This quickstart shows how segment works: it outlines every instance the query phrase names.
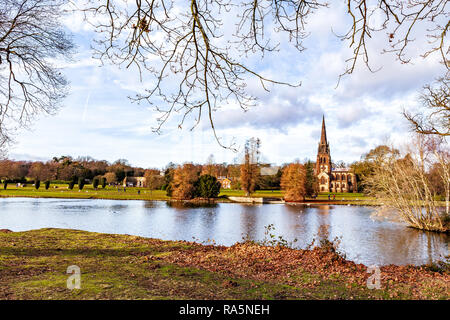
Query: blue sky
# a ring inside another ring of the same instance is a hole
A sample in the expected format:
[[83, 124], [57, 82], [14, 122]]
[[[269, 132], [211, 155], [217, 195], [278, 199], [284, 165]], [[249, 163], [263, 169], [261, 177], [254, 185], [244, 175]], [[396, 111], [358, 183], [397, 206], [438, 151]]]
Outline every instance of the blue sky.
[[[372, 74], [361, 64], [353, 74], [344, 78], [336, 89], [338, 77], [343, 71], [350, 52], [331, 31], [342, 32], [346, 29], [345, 9], [342, 4], [334, 4], [330, 9], [326, 9], [313, 16], [307, 27], [311, 34], [305, 42], [307, 50], [300, 53], [290, 45], [283, 43], [279, 52], [268, 54], [262, 59], [258, 56], [247, 58], [246, 63], [263, 74], [282, 81], [303, 82], [298, 88], [275, 86], [269, 94], [263, 90], [256, 79], [250, 78], [247, 84], [250, 92], [259, 98], [257, 105], [245, 113], [232, 104], [221, 107], [215, 114], [217, 133], [226, 142], [235, 141], [240, 148], [249, 137], [260, 137], [262, 144], [261, 150], [265, 161], [279, 164], [305, 158], [315, 159], [320, 133], [322, 114], [326, 116], [327, 132], [333, 160], [354, 161], [373, 147], [388, 140], [398, 143], [406, 142], [410, 136], [406, 123], [401, 114], [402, 108], [417, 108], [418, 89], [443, 73], [438, 54], [424, 60], [420, 56], [423, 30], [418, 30], [419, 40], [410, 47], [408, 53], [412, 58], [412, 64], [401, 64], [391, 55], [379, 53], [387, 45], [388, 37], [383, 33], [374, 37], [370, 45], [371, 63], [375, 68], [382, 67], [380, 71]], [[57, 115], [42, 115], [34, 123], [30, 131], [21, 130], [9, 152], [10, 159], [45, 160], [59, 155], [88, 156], [111, 161], [126, 157], [133, 165], [145, 167], [163, 167], [169, 162], [204, 162], [211, 153], [217, 162], [233, 162], [237, 154], [222, 148], [216, 143], [207, 124], [202, 122], [193, 132], [188, 128], [178, 129], [176, 116], [164, 126], [161, 134], [152, 133], [158, 114], [151, 105], [135, 105], [127, 98], [145, 89], [146, 78], [142, 84], [135, 71], [123, 69], [110, 65], [101, 66], [99, 61], [93, 59], [90, 47], [94, 33], [91, 27], [83, 22], [80, 15], [73, 14], [65, 18], [66, 27], [73, 33], [78, 49], [73, 62], [59, 62], [71, 84], [71, 92]]]

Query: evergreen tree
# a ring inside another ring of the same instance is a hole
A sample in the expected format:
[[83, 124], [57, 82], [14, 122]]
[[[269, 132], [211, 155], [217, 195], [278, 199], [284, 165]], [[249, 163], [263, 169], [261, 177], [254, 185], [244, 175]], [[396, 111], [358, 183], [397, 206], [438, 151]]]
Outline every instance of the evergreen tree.
[[4, 181], [4, 188], [6, 191], [8, 183], [6, 179]]
[[99, 183], [99, 179], [98, 178], [94, 178], [93, 181], [93, 188], [96, 189], [98, 188]]
[[305, 182], [305, 190], [306, 196], [312, 196], [318, 193], [318, 181], [314, 171], [314, 165], [309, 159], [305, 164], [304, 166], [306, 171]]
[[45, 184], [45, 189], [48, 190], [50, 185], [50, 181], [49, 180], [45, 181], [45, 182], [44, 186]]
[[40, 180], [36, 178], [35, 181], [35, 189], [38, 190], [40, 186]]
[[200, 176], [198, 181], [195, 184], [196, 190], [196, 194], [198, 197], [207, 198], [216, 198], [219, 194], [221, 185], [217, 178], [208, 174], [205, 174]]
[[80, 177], [78, 180], [78, 186], [79, 190], [82, 190], [84, 186], [85, 183], [84, 178]]

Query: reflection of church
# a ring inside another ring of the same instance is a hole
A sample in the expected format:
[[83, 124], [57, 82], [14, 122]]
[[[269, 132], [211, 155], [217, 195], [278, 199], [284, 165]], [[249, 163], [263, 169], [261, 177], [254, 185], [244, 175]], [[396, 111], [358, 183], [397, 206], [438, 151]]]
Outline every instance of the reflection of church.
[[319, 192], [357, 192], [356, 178], [353, 172], [348, 168], [332, 168], [330, 150], [326, 135], [325, 119], [323, 118], [321, 136], [319, 144], [315, 171], [319, 184]]

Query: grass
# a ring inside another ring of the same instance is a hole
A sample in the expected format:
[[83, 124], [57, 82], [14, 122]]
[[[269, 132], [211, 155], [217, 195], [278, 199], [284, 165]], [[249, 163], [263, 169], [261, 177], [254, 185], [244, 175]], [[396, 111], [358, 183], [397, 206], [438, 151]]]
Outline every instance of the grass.
[[[170, 199], [163, 190], [155, 190], [151, 191], [144, 188], [127, 187], [125, 193], [122, 186], [119, 193], [118, 187], [107, 186], [105, 189], [99, 188], [96, 190], [90, 185], [85, 185], [83, 190], [79, 191], [76, 184], [72, 191], [67, 188], [67, 185], [59, 184], [52, 184], [47, 191], [42, 185], [37, 191], [33, 186], [19, 187], [10, 184], [5, 191], [2, 187], [0, 190], [0, 197], [34, 197], [57, 198], [69, 198], [92, 199], [106, 199], [129, 200], [166, 200]], [[139, 189], [140, 194], [137, 193]]]
[[[47, 191], [42, 185], [37, 191], [33, 186], [21, 187], [17, 187], [13, 184], [9, 184], [6, 190], [0, 188], [0, 197], [32, 197], [55, 198], [69, 198], [92, 199], [106, 199], [129, 200], [169, 200], [169, 198], [164, 190], [155, 190], [151, 191], [145, 188], [127, 187], [124, 193], [123, 187], [119, 187], [121, 191], [118, 191], [118, 187], [107, 186], [104, 190], [100, 187], [96, 190], [90, 185], [85, 185], [83, 190], [79, 191], [77, 184], [72, 191], [68, 189], [66, 184], [52, 184]], [[345, 201], [345, 204], [350, 203], [360, 204], [370, 202], [370, 198], [365, 197], [362, 193], [334, 193], [336, 201]], [[254, 197], [277, 198], [283, 198], [283, 192], [280, 190], [257, 190], [250, 196]], [[245, 196], [244, 190], [236, 190], [222, 189], [218, 201], [226, 202], [228, 196]], [[328, 200], [328, 193], [321, 193], [316, 200]]]
[[[55, 229], [42, 229], [23, 232], [0, 233], [0, 299], [396, 299], [401, 298], [448, 299], [448, 287], [449, 275], [423, 270], [423, 277], [412, 282], [394, 278], [387, 269], [383, 289], [371, 290], [364, 285], [368, 275], [363, 266], [344, 261], [333, 253], [318, 249], [305, 251], [283, 248], [262, 247], [254, 244], [240, 244], [229, 248], [202, 245], [194, 243], [149, 239], [126, 235], [102, 234], [75, 230]], [[67, 289], [67, 266], [78, 265], [81, 271], [81, 289]], [[400, 273], [416, 272], [418, 268]]]

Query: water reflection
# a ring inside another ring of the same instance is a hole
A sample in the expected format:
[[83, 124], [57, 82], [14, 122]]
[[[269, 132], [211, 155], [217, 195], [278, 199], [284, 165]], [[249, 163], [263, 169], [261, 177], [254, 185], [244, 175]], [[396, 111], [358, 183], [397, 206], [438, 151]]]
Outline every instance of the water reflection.
[[226, 203], [205, 205], [141, 201], [50, 199], [5, 198], [0, 200], [0, 227], [18, 231], [48, 227], [69, 228], [100, 232], [130, 234], [172, 240], [206, 241], [213, 240], [218, 244], [231, 245], [243, 239], [263, 240], [266, 225], [273, 224], [275, 228], [274, 234], [282, 237], [290, 242], [297, 238], [296, 247], [305, 248], [316, 239], [316, 244], [319, 240], [327, 239], [331, 241], [336, 238], [340, 239], [340, 250], [346, 254], [348, 258], [358, 263], [383, 265], [390, 264], [422, 264], [441, 259], [448, 254], [449, 236], [412, 229], [401, 224], [372, 218], [373, 208], [366, 207], [325, 205], [313, 206], [276, 204], [272, 205], [246, 205]]

